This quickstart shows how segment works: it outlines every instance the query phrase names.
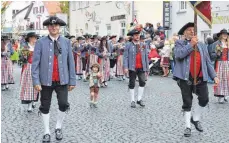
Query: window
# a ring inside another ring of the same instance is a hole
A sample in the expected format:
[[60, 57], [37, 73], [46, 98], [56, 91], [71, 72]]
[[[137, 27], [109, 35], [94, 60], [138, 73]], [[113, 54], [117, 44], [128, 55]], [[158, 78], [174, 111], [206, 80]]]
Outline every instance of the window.
[[96, 5], [100, 5], [100, 1], [96, 1], [95, 4]]
[[99, 35], [99, 26], [95, 26], [95, 31], [96, 35]]
[[125, 22], [121, 22], [121, 35], [124, 36], [126, 35], [126, 23]]
[[107, 35], [111, 35], [111, 25], [109, 24], [107, 24]]
[[85, 30], [88, 30], [88, 23], [86, 23], [85, 26]]
[[79, 9], [82, 9], [83, 4], [82, 1], [79, 1], [78, 3], [79, 5]]
[[38, 12], [38, 7], [34, 7], [33, 10], [33, 14], [37, 14]]
[[12, 10], [12, 15], [14, 15], [20, 11], [18, 10]]
[[182, 11], [186, 11], [187, 7], [187, 2], [185, 1], [180, 1], [179, 4], [179, 10]]
[[44, 6], [40, 6], [40, 13], [44, 13]]
[[76, 1], [72, 1], [72, 10], [75, 11], [76, 9]]
[[85, 8], [89, 7], [89, 1], [86, 1], [86, 3]]
[[36, 29], [38, 29], [38, 22], [36, 22]]

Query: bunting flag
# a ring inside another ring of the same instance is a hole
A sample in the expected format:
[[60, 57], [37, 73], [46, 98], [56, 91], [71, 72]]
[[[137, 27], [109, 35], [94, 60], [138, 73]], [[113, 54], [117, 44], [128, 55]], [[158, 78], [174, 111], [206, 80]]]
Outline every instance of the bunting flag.
[[194, 10], [205, 23], [211, 28], [212, 23], [211, 10], [211, 1], [189, 1], [189, 3]]

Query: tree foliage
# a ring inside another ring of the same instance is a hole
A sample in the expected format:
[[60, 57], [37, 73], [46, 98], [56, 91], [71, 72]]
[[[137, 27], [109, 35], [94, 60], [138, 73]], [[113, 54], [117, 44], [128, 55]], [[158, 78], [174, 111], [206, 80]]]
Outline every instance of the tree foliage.
[[69, 13], [69, 2], [67, 1], [60, 1], [60, 6], [62, 13], [70, 14]]
[[1, 4], [1, 14], [3, 14], [9, 6], [11, 2], [9, 1], [2, 1]]

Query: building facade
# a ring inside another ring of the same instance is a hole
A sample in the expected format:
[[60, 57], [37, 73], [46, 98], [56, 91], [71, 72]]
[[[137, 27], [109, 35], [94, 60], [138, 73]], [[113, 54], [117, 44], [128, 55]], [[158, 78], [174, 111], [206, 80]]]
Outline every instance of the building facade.
[[[222, 2], [217, 1], [213, 1], [211, 2], [212, 12], [212, 28], [209, 28], [207, 24], [198, 16], [197, 21], [197, 34], [201, 41], [204, 41], [208, 35], [212, 36], [215, 33], [219, 32], [222, 28], [226, 28], [229, 29], [229, 2], [226, 1]], [[171, 21], [170, 26], [170, 30], [166, 31], [168, 32], [168, 36], [169, 38], [172, 37], [173, 34], [178, 32], [181, 27], [185, 24], [189, 22], [193, 22], [194, 20], [194, 12], [190, 5], [189, 5], [187, 1], [172, 1], [170, 2], [171, 8], [170, 7], [171, 18], [170, 16]]]
[[[43, 26], [43, 21], [50, 17], [48, 16], [61, 14], [60, 4], [59, 2], [49, 1], [20, 1], [12, 1], [9, 6], [1, 17], [2, 17], [2, 21], [5, 21], [1, 32], [3, 35], [7, 35], [11, 37], [16, 38], [19, 36], [17, 35], [25, 34], [29, 32], [34, 32], [39, 35], [47, 35], [48, 33], [47, 28]], [[60, 29], [63, 30], [65, 29]]]
[[85, 34], [85, 33], [101, 35], [102, 36], [107, 35], [111, 35], [126, 36], [130, 26], [130, 23], [134, 21], [140, 24], [145, 24], [143, 23], [149, 22], [155, 24], [158, 22], [162, 22], [162, 2], [144, 1], [71, 1], [69, 5], [70, 5], [69, 11], [70, 15], [70, 34], [77, 36]]

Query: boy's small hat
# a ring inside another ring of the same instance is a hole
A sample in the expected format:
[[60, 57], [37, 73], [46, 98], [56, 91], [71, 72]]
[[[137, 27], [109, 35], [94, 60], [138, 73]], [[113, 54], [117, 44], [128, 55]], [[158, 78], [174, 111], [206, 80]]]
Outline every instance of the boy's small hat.
[[100, 65], [98, 63], [94, 63], [91, 67], [91, 69], [94, 67], [98, 67], [96, 68], [100, 69]]

